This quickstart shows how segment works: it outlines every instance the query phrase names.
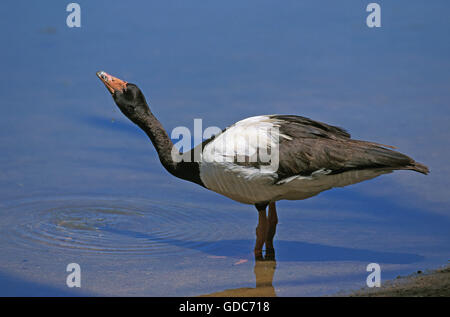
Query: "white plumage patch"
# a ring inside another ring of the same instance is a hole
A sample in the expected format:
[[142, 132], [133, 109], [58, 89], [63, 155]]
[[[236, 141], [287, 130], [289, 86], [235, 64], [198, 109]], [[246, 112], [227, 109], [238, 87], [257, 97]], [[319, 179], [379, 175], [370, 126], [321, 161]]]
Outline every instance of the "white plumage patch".
[[[246, 162], [244, 161], [256, 162], [262, 160], [267, 163], [271, 159], [270, 155], [277, 155], [279, 139], [282, 138], [292, 139], [288, 136], [284, 135], [279, 132], [279, 126], [277, 121], [267, 116], [257, 116], [245, 119], [236, 123], [218, 136], [204, 148], [202, 159], [209, 162], [233, 162], [237, 160], [237, 162]], [[263, 156], [267, 153], [268, 157]]]
[[[218, 136], [203, 149], [200, 165], [200, 177], [207, 188], [238, 201], [251, 204], [265, 200], [270, 194], [274, 181], [277, 177], [278, 161], [278, 146], [280, 138], [291, 138], [278, 132], [279, 122], [267, 116], [257, 116], [245, 119], [236, 123]], [[238, 164], [245, 162], [251, 164]]]

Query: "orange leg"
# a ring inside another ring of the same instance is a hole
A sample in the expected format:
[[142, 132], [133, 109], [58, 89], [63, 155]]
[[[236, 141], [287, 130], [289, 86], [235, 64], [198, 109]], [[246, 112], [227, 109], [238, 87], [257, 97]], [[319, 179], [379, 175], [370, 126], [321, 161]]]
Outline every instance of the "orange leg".
[[266, 256], [272, 257], [272, 259], [275, 255], [275, 251], [273, 245], [273, 240], [276, 232], [276, 228], [278, 221], [277, 213], [276, 208], [275, 202], [273, 202], [269, 204], [268, 218], [268, 225], [266, 239], [265, 243], [266, 245]]
[[257, 206], [259, 216], [258, 217], [258, 225], [256, 229], [256, 241], [254, 251], [256, 261], [257, 260], [263, 260], [262, 249], [267, 237], [268, 223], [266, 215], [266, 206], [264, 206], [264, 208]]

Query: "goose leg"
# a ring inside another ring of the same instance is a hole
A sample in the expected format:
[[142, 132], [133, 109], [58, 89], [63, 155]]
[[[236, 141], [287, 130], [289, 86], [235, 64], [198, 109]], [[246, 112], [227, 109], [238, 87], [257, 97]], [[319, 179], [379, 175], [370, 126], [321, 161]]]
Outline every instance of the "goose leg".
[[256, 205], [256, 207], [258, 211], [258, 225], [256, 229], [256, 241], [254, 251], [256, 261], [257, 260], [261, 260], [263, 259], [262, 250], [264, 244], [266, 240], [267, 236], [268, 223], [266, 215], [266, 209], [267, 205], [264, 206]]
[[276, 232], [276, 228], [278, 221], [277, 213], [276, 208], [275, 202], [271, 202], [269, 205], [268, 218], [268, 225], [266, 239], [265, 243], [266, 245], [266, 257], [269, 257], [274, 258], [275, 254], [275, 251], [273, 245], [273, 240]]

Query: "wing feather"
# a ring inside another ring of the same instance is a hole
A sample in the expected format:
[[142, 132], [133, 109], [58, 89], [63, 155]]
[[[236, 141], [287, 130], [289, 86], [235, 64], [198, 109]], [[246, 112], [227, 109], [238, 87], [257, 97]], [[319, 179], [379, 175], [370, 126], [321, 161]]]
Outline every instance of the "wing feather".
[[350, 133], [341, 128], [329, 125], [303, 117], [290, 115], [275, 115], [270, 117], [280, 122], [280, 132], [290, 137], [290, 139], [281, 139], [279, 147], [280, 155], [278, 174], [280, 180], [297, 175], [308, 176], [319, 170], [324, 170], [331, 174], [335, 174], [353, 170], [381, 168], [394, 169], [399, 169], [414, 165], [414, 160], [404, 154], [388, 149], [383, 145], [377, 143], [350, 139]]

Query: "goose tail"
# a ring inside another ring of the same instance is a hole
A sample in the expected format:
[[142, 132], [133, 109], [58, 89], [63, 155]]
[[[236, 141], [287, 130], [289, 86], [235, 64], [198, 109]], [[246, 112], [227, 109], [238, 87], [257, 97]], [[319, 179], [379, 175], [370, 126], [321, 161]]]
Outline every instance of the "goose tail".
[[428, 167], [421, 163], [415, 161], [410, 164], [404, 167], [406, 168], [404, 169], [411, 170], [427, 175], [430, 172]]

